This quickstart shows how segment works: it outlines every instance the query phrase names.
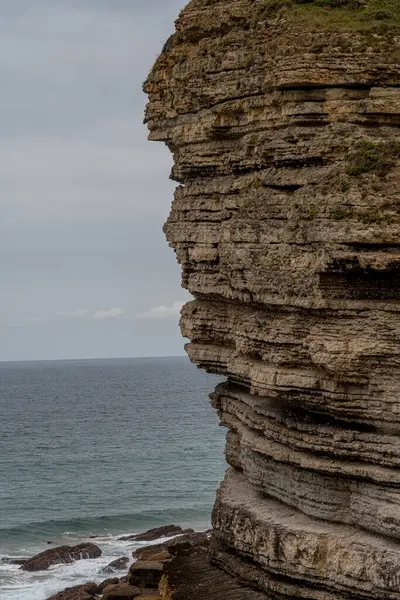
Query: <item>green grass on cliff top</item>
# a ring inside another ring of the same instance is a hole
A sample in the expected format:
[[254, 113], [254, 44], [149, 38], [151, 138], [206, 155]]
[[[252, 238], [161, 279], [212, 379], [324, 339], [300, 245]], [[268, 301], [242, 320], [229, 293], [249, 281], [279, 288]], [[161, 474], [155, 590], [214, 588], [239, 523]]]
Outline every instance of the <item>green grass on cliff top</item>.
[[325, 27], [331, 29], [338, 29], [362, 31], [380, 30], [381, 31], [400, 30], [400, 0], [265, 0], [267, 9], [272, 14], [281, 12], [291, 16], [298, 22], [305, 22], [320, 27]]

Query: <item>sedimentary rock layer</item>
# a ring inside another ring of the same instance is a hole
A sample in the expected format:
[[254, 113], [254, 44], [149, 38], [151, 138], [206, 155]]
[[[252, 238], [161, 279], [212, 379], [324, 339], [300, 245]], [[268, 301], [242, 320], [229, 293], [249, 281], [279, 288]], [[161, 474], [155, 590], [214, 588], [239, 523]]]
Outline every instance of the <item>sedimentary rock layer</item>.
[[334, 597], [344, 598], [400, 599], [400, 581], [398, 567], [400, 556], [400, 546], [381, 537], [362, 532], [356, 528], [329, 524], [312, 519], [282, 503], [264, 497], [256, 491], [243, 475], [230, 469], [219, 491], [213, 519], [216, 530], [216, 559], [220, 556], [218, 548], [233, 550], [237, 559], [229, 563], [230, 571], [241, 577], [246, 577], [246, 563], [250, 563], [249, 580], [258, 572], [257, 583], [262, 589], [291, 597], [326, 599]]
[[[222, 423], [231, 429], [227, 439], [226, 456], [228, 463], [245, 474], [256, 490], [299, 509], [308, 515], [335, 522], [359, 525], [365, 529], [400, 539], [400, 474], [398, 469], [381, 467], [368, 463], [368, 456], [363, 456], [362, 436], [357, 431], [341, 430], [337, 427], [321, 427], [321, 438], [315, 435], [315, 423], [309, 422], [298, 428], [298, 422], [294, 421], [292, 430], [268, 417], [264, 423], [252, 413], [244, 403], [226, 401], [225, 395], [215, 406], [227, 403], [231, 412], [220, 411]], [[359, 447], [359, 459], [347, 460], [347, 447]], [[335, 453], [331, 452], [329, 446], [330, 440]], [[370, 434], [365, 437], [374, 438]]]
[[151, 139], [166, 142], [174, 156], [172, 176], [179, 184], [164, 232], [182, 267], [182, 283], [196, 298], [182, 310], [181, 326], [190, 358], [202, 368], [228, 377], [211, 398], [228, 433], [226, 455], [231, 468], [217, 498], [213, 522], [215, 533], [212, 555], [214, 562], [270, 599], [400, 599], [400, 582], [396, 569], [400, 556], [400, 236], [399, 196], [400, 170], [400, 37], [395, 30], [350, 31], [316, 27], [312, 20], [296, 22], [290, 10], [275, 14], [264, 0], [192, 0], [176, 22], [176, 33], [168, 40], [144, 87], [150, 98], [146, 114]]

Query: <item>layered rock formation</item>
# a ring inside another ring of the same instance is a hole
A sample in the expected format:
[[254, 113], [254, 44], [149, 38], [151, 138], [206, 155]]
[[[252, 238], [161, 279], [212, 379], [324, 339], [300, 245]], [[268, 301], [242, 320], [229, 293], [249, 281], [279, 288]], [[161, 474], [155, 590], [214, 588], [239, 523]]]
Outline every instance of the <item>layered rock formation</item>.
[[271, 599], [301, 598], [309, 600], [400, 599], [400, 220], [399, 216], [400, 148], [398, 129], [400, 122], [400, 39], [395, 30], [362, 32], [316, 27], [287, 13], [275, 13], [264, 0], [193, 0], [181, 14], [173, 37], [167, 42], [144, 87], [150, 98], [146, 115], [151, 139], [165, 142], [174, 154], [173, 178], [179, 183], [165, 231], [182, 267], [183, 284], [196, 298], [184, 307], [181, 325], [190, 358], [202, 368], [228, 377], [211, 398], [228, 432], [226, 454], [230, 467], [217, 496], [213, 517], [214, 536], [212, 561]]

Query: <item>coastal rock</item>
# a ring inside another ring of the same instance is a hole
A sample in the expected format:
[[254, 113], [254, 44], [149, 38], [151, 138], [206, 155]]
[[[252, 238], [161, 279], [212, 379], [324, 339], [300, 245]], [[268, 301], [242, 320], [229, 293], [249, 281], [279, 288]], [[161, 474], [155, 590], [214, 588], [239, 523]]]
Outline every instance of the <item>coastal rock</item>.
[[[152, 552], [150, 548], [145, 548], [142, 550], [147, 550], [149, 551], [143, 553], [143, 560], [148, 560], [152, 561], [161, 562], [163, 563], [171, 558], [172, 555], [170, 553], [167, 549], [158, 551]], [[139, 554], [137, 558], [141, 560], [141, 554]]]
[[144, 591], [134, 586], [132, 586], [126, 583], [111, 585], [106, 587], [103, 592], [102, 600], [132, 600], [141, 595]]
[[159, 544], [144, 547], [136, 549], [133, 553], [133, 558], [140, 560], [162, 561], [171, 557], [175, 548], [182, 548], [182, 546], [188, 546], [191, 548], [195, 548], [200, 546], [204, 548], [208, 547], [209, 539], [209, 534], [206, 532], [195, 532], [183, 535]]
[[[213, 516], [215, 527], [212, 554], [216, 562], [223, 564], [229, 547], [234, 549], [236, 561], [229, 561], [229, 569], [239, 577], [245, 576], [246, 581], [255, 581], [266, 593], [286, 594], [295, 597], [304, 597], [325, 600], [335, 593], [338, 598], [359, 598], [400, 599], [400, 580], [398, 576], [398, 566], [400, 559], [400, 544], [350, 526], [343, 526], [313, 519], [282, 503], [264, 496], [255, 490], [244, 475], [231, 468], [227, 473], [218, 495]], [[242, 563], [250, 560], [250, 565], [247, 570]]]
[[68, 588], [48, 598], [47, 600], [93, 600], [98, 597], [95, 592], [97, 585], [93, 582], [87, 582], [89, 583]]
[[124, 570], [129, 562], [129, 557], [122, 557], [120, 558], [115, 560], [110, 563], [105, 567], [102, 570], [103, 573], [112, 573], [116, 571]]
[[156, 540], [163, 537], [170, 537], [187, 533], [191, 533], [195, 530], [188, 528], [190, 529], [183, 529], [182, 527], [175, 525], [167, 525], [156, 528], [154, 528], [142, 533], [125, 536], [118, 538], [119, 540], [124, 541], [151, 541]]
[[123, 580], [116, 577], [112, 578], [108, 578], [99, 584], [97, 584], [95, 589], [93, 590], [96, 595], [102, 595], [104, 590], [107, 586], [114, 585], [120, 583], [126, 583], [126, 581], [121, 581]]
[[179, 555], [165, 566], [164, 573], [159, 589], [163, 600], [267, 600], [265, 595], [243, 584], [230, 575], [211, 564], [209, 556], [206, 550], [200, 549], [189, 554]]
[[[166, 142], [175, 159], [171, 177], [179, 183], [164, 231], [182, 269], [182, 284], [195, 298], [182, 309], [181, 327], [190, 359], [206, 371], [227, 377], [210, 398], [228, 432], [225, 454], [230, 467], [218, 494], [213, 514], [212, 562], [226, 573], [258, 590], [259, 598], [279, 600], [400, 600], [398, 566], [400, 559], [400, 223], [398, 191], [400, 187], [400, 38], [393, 14], [384, 27], [376, 20], [368, 30], [369, 0], [355, 9], [345, 2], [327, 2], [322, 12], [311, 2], [266, 2], [262, 0], [192, 0], [179, 16], [175, 33], [167, 42], [144, 86], [150, 100], [145, 113], [151, 140]], [[195, 598], [196, 593], [181, 580], [188, 573], [173, 560], [166, 564], [167, 578], [165, 598]]]
[[71, 563], [77, 560], [86, 559], [98, 558], [102, 553], [99, 547], [91, 543], [84, 543], [74, 546], [70, 546], [66, 545], [44, 551], [27, 560], [20, 568], [27, 571], [38, 571], [48, 569], [50, 566], [61, 563]]
[[139, 560], [133, 564], [130, 568], [128, 576], [128, 584], [142, 588], [157, 588], [160, 582], [162, 576], [164, 563], [155, 561], [145, 561]]

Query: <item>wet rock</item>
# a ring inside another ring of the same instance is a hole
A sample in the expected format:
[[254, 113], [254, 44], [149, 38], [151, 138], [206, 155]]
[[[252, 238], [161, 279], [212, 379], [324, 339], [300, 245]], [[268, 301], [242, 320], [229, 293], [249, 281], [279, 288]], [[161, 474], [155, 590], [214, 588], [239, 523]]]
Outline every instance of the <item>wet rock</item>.
[[45, 570], [53, 565], [63, 563], [71, 563], [77, 560], [86, 559], [98, 558], [102, 553], [99, 547], [91, 543], [84, 543], [74, 546], [70, 546], [66, 545], [44, 551], [27, 560], [20, 568], [27, 571], [36, 571]]
[[181, 534], [194, 532], [194, 529], [183, 529], [182, 527], [175, 525], [167, 525], [156, 528], [151, 529], [145, 532], [139, 534], [135, 534], [118, 538], [119, 540], [124, 541], [152, 541], [158, 539], [162, 537], [168, 537], [175, 536]]
[[97, 597], [95, 594], [95, 590], [97, 589], [97, 585], [93, 582], [87, 582], [89, 583], [68, 588], [48, 598], [47, 600], [92, 600]]
[[128, 578], [128, 584], [144, 588], [157, 588], [160, 582], [162, 576], [164, 564], [162, 562], [148, 561], [138, 561], [132, 565], [129, 571]]
[[194, 532], [179, 536], [171, 540], [158, 544], [136, 549], [133, 553], [133, 557], [139, 560], [154, 560], [161, 561], [170, 557], [171, 553], [170, 549], [175, 547], [175, 546], [187, 543], [193, 548], [198, 546], [207, 547], [209, 538], [207, 532]]
[[104, 590], [102, 600], [131, 600], [143, 594], [143, 590], [125, 583], [119, 584], [107, 586]]
[[104, 590], [107, 586], [114, 585], [120, 583], [124, 583], [126, 582], [122, 582], [119, 578], [115, 577], [113, 578], [108, 578], [96, 586], [97, 587], [93, 590], [96, 595], [102, 595]]
[[129, 557], [122, 557], [120, 558], [115, 560], [110, 563], [105, 567], [102, 570], [103, 573], [113, 573], [113, 572], [122, 570], [126, 568], [129, 561]]

